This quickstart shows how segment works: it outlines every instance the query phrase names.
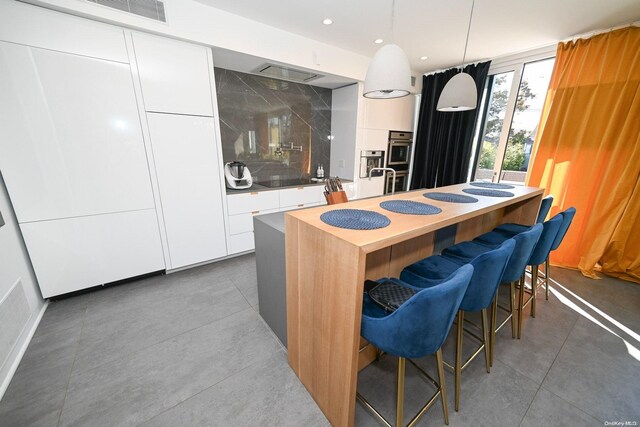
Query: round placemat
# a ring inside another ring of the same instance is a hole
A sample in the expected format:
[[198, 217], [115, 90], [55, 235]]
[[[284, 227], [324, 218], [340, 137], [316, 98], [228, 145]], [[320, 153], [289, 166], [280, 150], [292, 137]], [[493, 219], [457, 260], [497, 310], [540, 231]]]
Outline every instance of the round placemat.
[[356, 209], [338, 209], [323, 213], [320, 217], [321, 220], [327, 224], [340, 228], [358, 230], [369, 230], [383, 228], [390, 224], [390, 220], [386, 216], [376, 212]]
[[425, 193], [424, 192], [423, 196], [431, 199], [445, 202], [456, 203], [473, 203], [478, 202], [478, 199], [468, 196], [453, 193], [433, 192]]
[[511, 189], [515, 188], [515, 186], [507, 184], [477, 181], [475, 182], [470, 182], [469, 184], [473, 186], [491, 189]]
[[390, 201], [385, 201], [380, 203], [380, 207], [389, 211], [397, 213], [415, 215], [432, 215], [440, 213], [443, 210], [435, 206], [420, 202], [407, 200], [392, 200]]
[[511, 197], [515, 195], [511, 192], [498, 190], [483, 189], [477, 188], [467, 188], [462, 190], [464, 192], [470, 194], [483, 196], [496, 197]]

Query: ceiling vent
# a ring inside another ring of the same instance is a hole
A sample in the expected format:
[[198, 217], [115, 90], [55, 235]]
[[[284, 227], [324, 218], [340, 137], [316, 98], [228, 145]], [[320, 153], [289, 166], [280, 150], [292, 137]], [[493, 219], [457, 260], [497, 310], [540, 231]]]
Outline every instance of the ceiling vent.
[[108, 7], [158, 21], [162, 22], [166, 22], [165, 6], [163, 1], [155, 0], [86, 0], [86, 1]]
[[302, 70], [280, 66], [278, 65], [266, 63], [255, 69], [253, 73], [274, 78], [295, 82], [307, 83], [325, 76], [319, 74]]

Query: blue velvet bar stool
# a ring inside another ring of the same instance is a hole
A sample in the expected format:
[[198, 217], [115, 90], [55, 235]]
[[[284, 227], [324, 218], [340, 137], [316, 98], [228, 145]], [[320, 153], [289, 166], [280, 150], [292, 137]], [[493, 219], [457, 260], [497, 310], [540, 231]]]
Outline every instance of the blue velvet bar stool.
[[[543, 223], [543, 231], [529, 260], [526, 264], [531, 267], [532, 277], [532, 289], [530, 298], [525, 302], [524, 297], [525, 289], [523, 276], [520, 284], [520, 288], [518, 308], [518, 338], [520, 338], [522, 333], [523, 311], [526, 306], [531, 304], [531, 316], [535, 317], [536, 300], [538, 275], [538, 266], [543, 263], [548, 256], [563, 221], [563, 215], [561, 212]], [[486, 234], [479, 238], [480, 241], [489, 241], [498, 242], [500, 238], [507, 239], [522, 231], [526, 226], [515, 224], [504, 224], [495, 228], [493, 232]]]
[[[417, 368], [421, 375], [426, 377], [438, 390], [415, 416], [408, 425], [413, 427], [439, 396], [441, 398], [445, 423], [448, 424], [448, 414], [445, 381], [441, 347], [447, 336], [473, 274], [473, 266], [467, 265], [458, 269], [438, 285], [424, 289], [414, 288], [419, 291], [394, 311], [389, 313], [372, 301], [368, 294], [364, 295], [361, 328], [361, 335], [370, 343], [386, 354], [398, 356], [397, 398], [396, 403], [396, 426], [403, 425], [405, 359], [407, 359]], [[437, 382], [410, 360], [423, 357], [434, 353], [436, 354], [439, 381]], [[392, 425], [361, 395], [356, 393], [357, 399], [370, 411], [388, 426]], [[395, 283], [407, 287], [411, 286], [397, 279], [390, 279]]]
[[[511, 321], [512, 338], [516, 338], [517, 319], [515, 312], [515, 286], [524, 275], [527, 264], [543, 230], [543, 224], [536, 224], [513, 236], [515, 243], [515, 248], [501, 279], [501, 284], [509, 286], [509, 308], [506, 309], [498, 304], [498, 294], [494, 300], [491, 311], [490, 330], [490, 365], [492, 366], [495, 344], [495, 335], [507, 322]], [[491, 239], [491, 233], [486, 234], [471, 241], [467, 241], [451, 246], [443, 251], [443, 255], [449, 259], [457, 259], [463, 262], [469, 262], [480, 254], [496, 248], [505, 240], [503, 235], [498, 234]], [[505, 310], [509, 313], [502, 323], [497, 326], [497, 308]]]
[[[571, 207], [562, 212], [563, 220], [556, 237], [551, 247], [551, 252], [555, 251], [561, 244], [569, 228], [576, 213], [576, 209], [573, 207]], [[545, 295], [545, 299], [548, 300], [549, 298], [549, 256], [545, 259], [544, 268], [544, 275]]]
[[548, 195], [542, 199], [536, 223], [543, 223], [547, 216], [551, 208], [554, 198], [552, 195]]
[[[455, 366], [447, 365], [454, 370], [455, 384], [455, 410], [459, 411], [461, 373], [476, 356], [484, 350], [486, 370], [490, 373], [489, 342], [489, 330], [487, 318], [487, 309], [491, 306], [507, 264], [515, 247], [515, 241], [510, 239], [502, 243], [498, 248], [482, 253], [468, 263], [474, 267], [473, 276], [460, 306], [457, 317], [456, 356]], [[429, 287], [433, 286], [464, 264], [454, 259], [449, 259], [440, 255], [435, 255], [408, 266], [401, 272], [400, 279], [416, 287]], [[482, 337], [478, 337], [472, 332], [464, 328], [464, 313], [481, 311], [482, 327]], [[466, 332], [478, 340], [481, 344], [467, 361], [462, 364], [462, 344], [463, 332]]]

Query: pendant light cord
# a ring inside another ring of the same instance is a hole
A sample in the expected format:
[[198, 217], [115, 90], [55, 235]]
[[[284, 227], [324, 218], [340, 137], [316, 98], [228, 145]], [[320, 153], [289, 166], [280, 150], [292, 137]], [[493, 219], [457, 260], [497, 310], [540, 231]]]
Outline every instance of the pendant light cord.
[[474, 7], [475, 0], [472, 0], [472, 5], [468, 27], [467, 36], [466, 38], [462, 64], [461, 72], [463, 72], [465, 63], [467, 49], [470, 31]]
[[391, 40], [392, 42], [395, 41], [394, 27], [395, 15], [395, 0], [392, 0], [391, 20]]

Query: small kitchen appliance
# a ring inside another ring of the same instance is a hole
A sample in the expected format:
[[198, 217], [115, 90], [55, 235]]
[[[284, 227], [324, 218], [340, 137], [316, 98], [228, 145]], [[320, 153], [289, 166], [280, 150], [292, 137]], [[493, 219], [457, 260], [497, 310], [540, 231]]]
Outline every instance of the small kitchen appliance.
[[249, 170], [243, 162], [237, 161], [225, 163], [224, 172], [226, 180], [226, 187], [232, 189], [242, 189], [251, 188], [253, 181]]

